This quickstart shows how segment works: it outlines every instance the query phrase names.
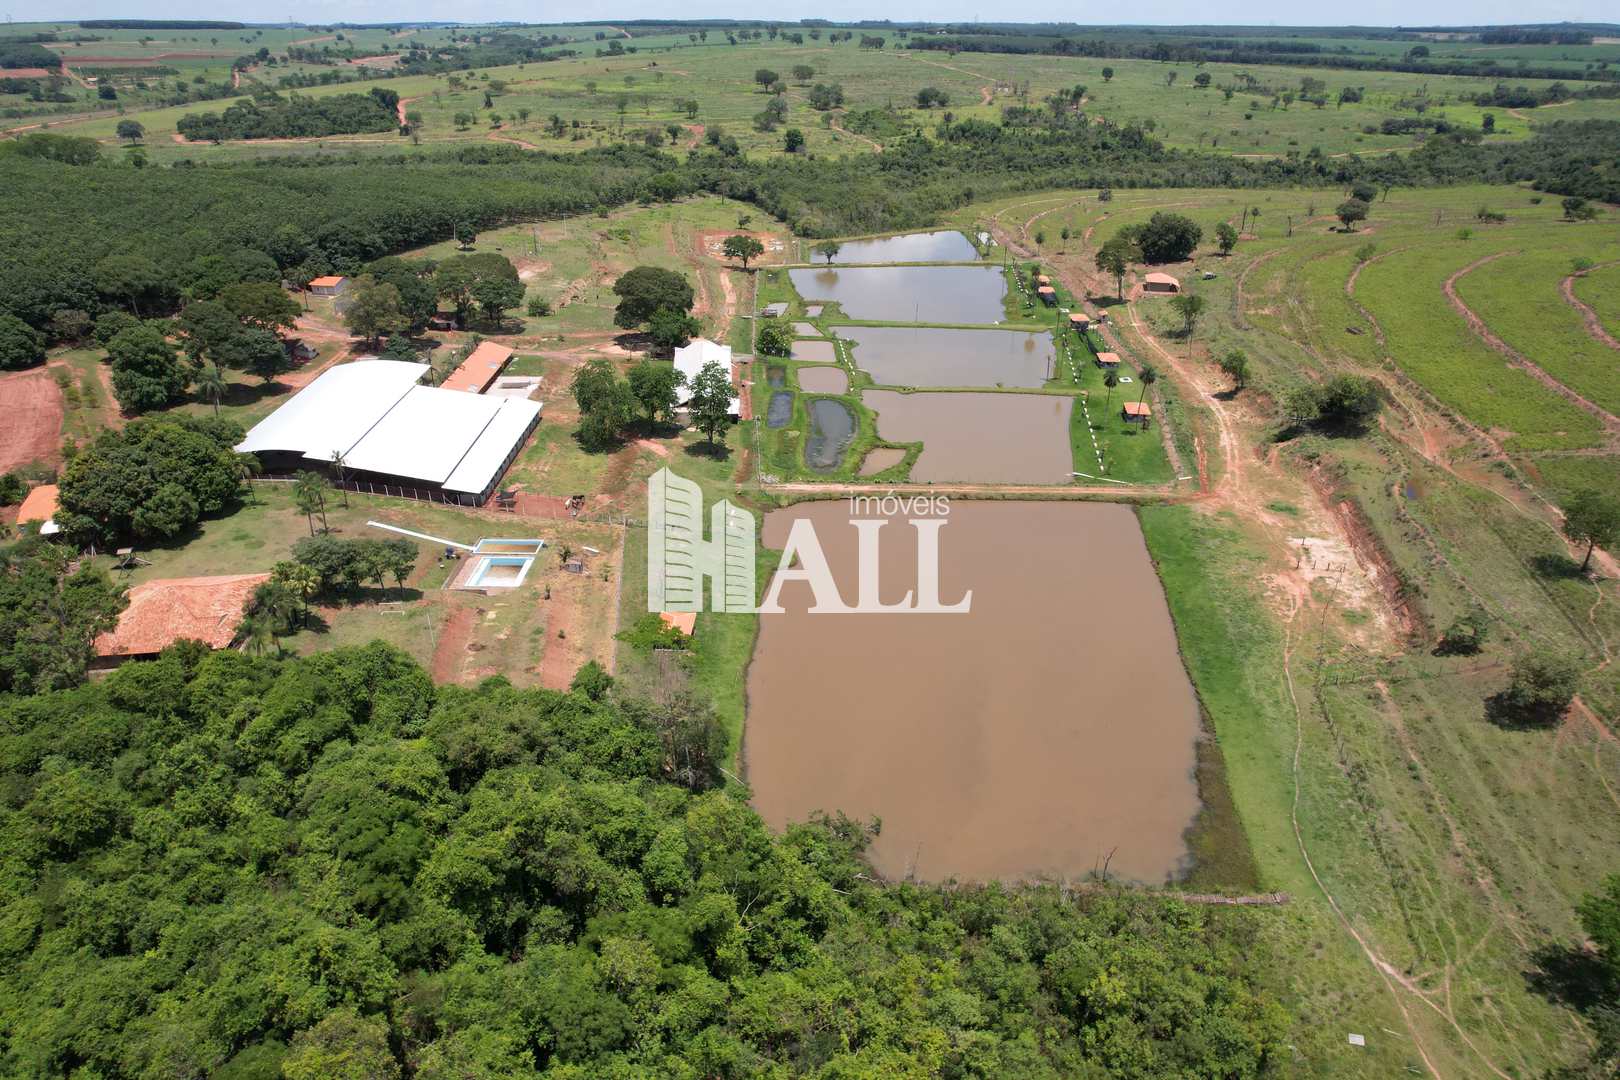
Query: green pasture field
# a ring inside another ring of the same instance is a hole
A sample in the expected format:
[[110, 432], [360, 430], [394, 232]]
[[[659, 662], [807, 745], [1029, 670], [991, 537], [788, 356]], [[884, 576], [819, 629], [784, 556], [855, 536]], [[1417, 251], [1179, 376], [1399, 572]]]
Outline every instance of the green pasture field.
[[1610, 412], [1620, 415], [1620, 354], [1587, 332], [1580, 313], [1565, 301], [1560, 291], [1561, 280], [1573, 270], [1572, 256], [1604, 262], [1620, 258], [1620, 233], [1595, 223], [1541, 224], [1536, 231], [1543, 232], [1499, 259], [1480, 266], [1458, 280], [1456, 288], [1462, 298], [1511, 348], [1531, 359], [1559, 381]]
[[[931, 85], [949, 94], [948, 109], [956, 119], [998, 119], [1003, 107], [1025, 104], [1040, 108], [1046, 95], [1078, 85], [1087, 86], [1086, 112], [1120, 123], [1151, 124], [1155, 136], [1170, 145], [1268, 157], [1318, 148], [1329, 154], [1381, 152], [1415, 145], [1412, 136], [1364, 132], [1390, 116], [1417, 117], [1416, 102], [1423, 98], [1427, 115], [1477, 127], [1484, 111], [1461, 98], [1490, 88], [1500, 80], [1259, 65], [1169, 65], [1156, 62], [991, 54], [948, 54], [906, 49], [862, 50], [855, 44], [752, 42], [733, 47], [711, 32], [709, 44], [690, 45], [683, 36], [638, 38], [636, 54], [594, 56], [595, 40], [575, 45], [587, 56], [436, 76], [410, 76], [299, 90], [313, 96], [364, 91], [369, 84], [393, 88], [423, 120], [414, 140], [373, 136], [335, 136], [318, 140], [324, 149], [403, 150], [484, 139], [561, 151], [655, 136], [665, 147], [680, 150], [698, 137], [695, 127], [721, 128], [751, 154], [783, 153], [782, 131], [791, 126], [804, 132], [807, 152], [825, 154], [865, 152], [900, 133], [933, 130], [946, 110], [915, 108], [916, 91]], [[187, 112], [218, 111], [234, 98], [173, 108], [137, 110], [154, 160], [253, 156], [254, 144], [174, 145], [174, 123]], [[1524, 112], [1525, 120], [1496, 109], [1497, 139], [1524, 138], [1539, 120], [1620, 116], [1620, 101], [1606, 100]], [[788, 119], [774, 132], [755, 131], [752, 121], [770, 98], [752, 79], [760, 67], [776, 71], [787, 84]], [[1273, 97], [1299, 90], [1301, 78], [1323, 78], [1332, 97], [1345, 85], [1363, 88], [1364, 101], [1344, 106], [1273, 103]], [[806, 96], [814, 82], [839, 83], [845, 92], [844, 112], [817, 112]], [[117, 115], [60, 125], [61, 130], [112, 142]], [[839, 130], [858, 123], [854, 113], [891, 110], [876, 138]], [[262, 66], [247, 73], [249, 81], [273, 87], [278, 70]], [[222, 41], [221, 79], [238, 50]], [[1211, 88], [1200, 90], [1192, 81], [1198, 70], [1212, 75]], [[799, 64], [813, 68], [814, 74], [802, 83], [791, 74]], [[559, 137], [548, 130], [552, 114], [565, 125]], [[267, 48], [286, 47], [265, 33]], [[1104, 65], [1115, 71], [1111, 81], [1101, 79]], [[694, 117], [683, 104], [699, 103]], [[666, 129], [681, 128], [673, 142]]]
[[1611, 265], [1594, 269], [1576, 278], [1573, 286], [1576, 296], [1594, 310], [1603, 326], [1610, 336], [1620, 340], [1620, 265]]

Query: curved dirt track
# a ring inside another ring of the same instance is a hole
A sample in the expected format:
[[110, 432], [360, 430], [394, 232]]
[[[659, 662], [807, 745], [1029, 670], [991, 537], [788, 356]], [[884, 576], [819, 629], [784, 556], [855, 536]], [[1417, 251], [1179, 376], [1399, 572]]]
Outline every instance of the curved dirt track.
[[1567, 276], [1562, 279], [1560, 289], [1565, 300], [1581, 314], [1586, 329], [1589, 335], [1611, 349], [1620, 350], [1620, 341], [1607, 332], [1595, 310], [1578, 298], [1574, 291], [1574, 280], [1596, 270], [1600, 270], [1618, 264], [1614, 262], [1607, 262]]
[[1500, 252], [1477, 260], [1451, 274], [1443, 284], [1443, 290], [1448, 301], [1456, 312], [1463, 317], [1472, 332], [1491, 348], [1508, 359], [1513, 364], [1600, 421], [1611, 437], [1620, 435], [1620, 418], [1609, 412], [1554, 378], [1538, 365], [1515, 350], [1488, 328], [1485, 322], [1461, 299], [1456, 290], [1456, 282], [1471, 271], [1516, 252]]

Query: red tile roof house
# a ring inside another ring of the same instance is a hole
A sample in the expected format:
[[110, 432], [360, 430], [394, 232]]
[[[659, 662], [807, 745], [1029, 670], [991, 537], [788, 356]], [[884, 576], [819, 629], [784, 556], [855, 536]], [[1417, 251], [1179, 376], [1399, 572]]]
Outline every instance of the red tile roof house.
[[449, 375], [441, 385], [443, 389], [460, 390], [481, 394], [485, 393], [512, 358], [514, 350], [494, 342], [484, 341]]
[[1117, 369], [1121, 360], [1117, 353], [1109, 352], [1100, 352], [1096, 354], [1095, 361], [1096, 365], [1100, 368], [1107, 369]]
[[331, 275], [314, 278], [309, 282], [309, 292], [319, 296], [339, 296], [346, 290], [348, 282], [347, 277]]
[[1145, 426], [1151, 421], [1151, 407], [1143, 402], [1127, 402], [1122, 405], [1122, 415], [1125, 420], [1140, 423]]
[[117, 666], [126, 660], [151, 658], [181, 639], [196, 639], [216, 650], [232, 645], [246, 603], [256, 586], [270, 579], [269, 573], [250, 574], [150, 580], [133, 587], [115, 629], [99, 636], [94, 643], [97, 658], [92, 666], [103, 669]]
[[16, 520], [19, 525], [37, 522], [39, 534], [47, 536], [60, 531], [54, 520], [58, 507], [58, 485], [39, 485], [31, 490], [21, 503]]
[[1049, 285], [1041, 285], [1036, 291], [1037, 296], [1046, 304], [1050, 306], [1055, 304], [1057, 299], [1055, 289]]

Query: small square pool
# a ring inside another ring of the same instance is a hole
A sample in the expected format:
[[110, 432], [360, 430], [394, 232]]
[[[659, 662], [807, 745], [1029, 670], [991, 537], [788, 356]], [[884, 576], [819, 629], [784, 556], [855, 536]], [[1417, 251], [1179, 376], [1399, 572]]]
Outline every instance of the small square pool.
[[509, 588], [521, 585], [533, 561], [531, 556], [485, 556], [476, 564], [463, 587], [468, 588]]

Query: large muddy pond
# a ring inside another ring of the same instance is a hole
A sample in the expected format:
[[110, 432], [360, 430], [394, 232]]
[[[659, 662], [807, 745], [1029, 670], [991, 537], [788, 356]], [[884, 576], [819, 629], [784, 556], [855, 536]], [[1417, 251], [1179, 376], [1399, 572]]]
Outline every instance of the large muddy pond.
[[792, 358], [797, 360], [826, 363], [836, 363], [838, 359], [835, 344], [827, 340], [795, 340], [792, 344]]
[[923, 442], [923, 449], [909, 476], [915, 482], [945, 482], [1062, 484], [1070, 481], [1074, 462], [1068, 433], [1073, 400], [1069, 396], [1009, 393], [944, 392], [906, 394], [894, 391], [870, 390], [862, 392], [862, 403], [877, 413], [878, 436], [890, 443]]
[[[757, 809], [776, 828], [820, 810], [883, 822], [871, 859], [887, 878], [1012, 880], [1044, 875], [1082, 876], [1108, 861], [1114, 876], [1161, 883], [1184, 866], [1185, 833], [1199, 809], [1194, 774], [1199, 708], [1178, 654], [1169, 613], [1133, 512], [1115, 504], [954, 502], [940, 536], [940, 601], [950, 605], [972, 589], [970, 614], [808, 614], [810, 587], [794, 581], [780, 591], [784, 614], [759, 616], [759, 638], [748, 673], [747, 776]], [[849, 505], [842, 499], [773, 511], [764, 521], [763, 542], [780, 549], [795, 517], [811, 520], [846, 603], [855, 603], [857, 550]], [[917, 586], [915, 531], [895, 519], [881, 531], [881, 600], [890, 604]]]
[[979, 253], [965, 235], [956, 231], [933, 231], [873, 239], [842, 242], [838, 252], [833, 258], [834, 263], [851, 264], [948, 262], [970, 262], [979, 260]]
[[798, 269], [789, 270], [791, 282], [802, 298], [841, 303], [845, 316], [854, 320], [970, 324], [993, 324], [1003, 320], [1006, 280], [999, 267], [877, 266], [873, 267]]
[[840, 326], [838, 334], [857, 346], [853, 361], [881, 384], [904, 386], [1001, 386], [1011, 388], [1041, 388], [1051, 375], [1055, 347], [1050, 334], [1003, 330], [974, 330], [918, 327], [874, 327]]

